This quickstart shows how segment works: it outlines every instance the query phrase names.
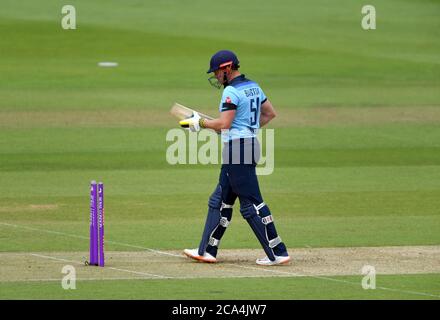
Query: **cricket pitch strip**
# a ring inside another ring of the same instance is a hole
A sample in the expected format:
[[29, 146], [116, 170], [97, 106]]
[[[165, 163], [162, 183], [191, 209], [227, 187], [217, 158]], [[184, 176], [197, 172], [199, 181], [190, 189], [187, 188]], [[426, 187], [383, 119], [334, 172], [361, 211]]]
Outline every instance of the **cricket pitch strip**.
[[292, 259], [290, 265], [270, 267], [263, 267], [255, 265], [255, 259], [263, 255], [263, 251], [258, 249], [221, 249], [218, 256], [219, 262], [215, 264], [206, 264], [194, 261], [183, 256], [182, 251], [171, 250], [133, 251], [112, 251], [106, 252], [108, 264], [104, 268], [86, 266], [84, 262], [88, 259], [88, 252], [40, 252], [0, 253], [0, 282], [60, 281], [64, 275], [61, 271], [65, 265], [71, 265], [75, 267], [78, 281], [108, 280], [157, 279], [190, 279], [207, 278], [304, 277], [317, 277], [351, 275], [357, 275], [362, 276], [362, 269], [366, 264], [375, 267], [377, 275], [406, 274], [417, 274], [440, 273], [440, 246], [397, 246], [395, 247], [363, 247], [341, 248], [292, 248], [290, 252]]

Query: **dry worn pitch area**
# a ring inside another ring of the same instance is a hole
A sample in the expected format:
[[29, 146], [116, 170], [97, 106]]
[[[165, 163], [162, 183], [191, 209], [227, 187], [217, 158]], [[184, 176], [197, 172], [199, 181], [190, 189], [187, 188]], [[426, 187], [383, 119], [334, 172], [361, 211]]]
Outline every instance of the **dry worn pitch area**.
[[63, 275], [61, 271], [64, 265], [75, 265], [77, 280], [154, 279], [171, 279], [260, 277], [319, 277], [343, 275], [362, 275], [362, 268], [366, 265], [374, 266], [377, 274], [409, 274], [440, 273], [440, 246], [400, 246], [394, 247], [321, 248], [313, 248], [295, 249], [291, 253], [293, 259], [289, 265], [272, 267], [260, 267], [255, 264], [255, 259], [262, 254], [262, 250], [223, 250], [218, 254], [219, 262], [215, 264], [206, 264], [193, 261], [185, 257], [178, 251], [159, 251], [150, 249], [145, 251], [115, 251], [107, 252], [107, 264], [105, 268], [89, 267], [84, 264], [87, 259], [87, 252], [13, 253], [0, 253], [0, 261], [2, 261], [2, 271], [0, 275], [0, 282], [15, 281], [60, 281]]

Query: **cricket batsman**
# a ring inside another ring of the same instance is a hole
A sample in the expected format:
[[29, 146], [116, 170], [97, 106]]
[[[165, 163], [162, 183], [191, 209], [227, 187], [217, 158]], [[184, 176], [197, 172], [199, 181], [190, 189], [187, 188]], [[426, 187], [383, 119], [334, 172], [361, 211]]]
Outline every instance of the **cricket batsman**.
[[233, 52], [226, 50], [221, 50], [213, 55], [210, 61], [210, 67], [207, 73], [215, 73], [209, 80], [212, 85], [218, 88], [225, 86], [219, 107], [220, 114], [219, 118], [210, 120], [202, 118], [196, 111], [192, 117], [180, 121], [181, 126], [196, 132], [204, 128], [211, 129], [221, 133], [224, 145], [222, 157], [223, 161], [218, 184], [208, 200], [208, 212], [202, 237], [198, 249], [184, 249], [184, 255], [196, 260], [209, 263], [217, 263], [217, 253], [220, 241], [231, 221], [234, 202], [238, 198], [240, 202], [240, 212], [252, 229], [265, 252], [267, 257], [255, 260], [258, 265], [269, 266], [289, 263], [290, 259], [285, 245], [277, 233], [272, 215], [260, 192], [256, 171], [256, 167], [260, 154], [260, 146], [256, 135], [259, 128], [265, 125], [274, 118], [276, 114], [274, 108], [258, 84], [239, 72], [239, 60]]

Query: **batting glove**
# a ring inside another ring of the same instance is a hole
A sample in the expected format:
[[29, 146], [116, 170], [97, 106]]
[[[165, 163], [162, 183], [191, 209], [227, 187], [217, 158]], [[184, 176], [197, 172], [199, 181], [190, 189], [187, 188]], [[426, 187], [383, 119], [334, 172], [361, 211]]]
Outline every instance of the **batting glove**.
[[197, 132], [201, 130], [201, 125], [200, 127], [201, 118], [197, 111], [196, 113], [194, 110], [192, 117], [179, 121], [180, 126], [183, 128], [188, 128], [193, 132]]

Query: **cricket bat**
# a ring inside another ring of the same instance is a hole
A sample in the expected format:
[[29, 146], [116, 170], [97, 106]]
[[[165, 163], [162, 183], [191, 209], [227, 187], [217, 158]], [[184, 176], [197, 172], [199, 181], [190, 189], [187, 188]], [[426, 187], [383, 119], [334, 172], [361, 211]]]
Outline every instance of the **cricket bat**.
[[[189, 108], [182, 105], [178, 103], [174, 103], [170, 111], [171, 114], [176, 117], [180, 120], [186, 119], [192, 117], [195, 110]], [[211, 120], [214, 119], [214, 118], [205, 114], [201, 113], [197, 111], [201, 117], [207, 119]]]

